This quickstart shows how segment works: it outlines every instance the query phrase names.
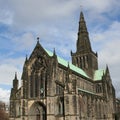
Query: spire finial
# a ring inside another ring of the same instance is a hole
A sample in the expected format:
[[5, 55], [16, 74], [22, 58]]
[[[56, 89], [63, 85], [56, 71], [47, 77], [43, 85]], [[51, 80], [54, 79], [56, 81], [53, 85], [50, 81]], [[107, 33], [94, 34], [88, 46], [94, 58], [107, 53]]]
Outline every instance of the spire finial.
[[40, 43], [39, 42], [40, 38], [38, 36], [37, 38], [37, 42], [36, 46], [39, 47]]
[[17, 78], [17, 72], [15, 72], [15, 81]]
[[39, 43], [39, 39], [41, 38], [37, 37], [37, 43]]
[[56, 55], [55, 47], [53, 51], [53, 56], [57, 56]]
[[37, 38], [38, 42], [40, 38], [38, 36]]
[[37, 38], [37, 44], [39, 44], [39, 42], [40, 38], [38, 36]]

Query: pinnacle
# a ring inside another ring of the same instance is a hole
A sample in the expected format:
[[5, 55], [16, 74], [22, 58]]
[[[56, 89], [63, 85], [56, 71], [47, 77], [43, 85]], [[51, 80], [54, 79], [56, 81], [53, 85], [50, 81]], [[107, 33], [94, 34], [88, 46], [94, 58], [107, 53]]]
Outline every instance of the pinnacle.
[[36, 47], [39, 47], [40, 45], [39, 41], [40, 39], [41, 38], [37, 37], [37, 42]]
[[54, 47], [53, 55], [56, 56], [56, 52]]
[[39, 42], [40, 38], [38, 36], [37, 39], [37, 45], [41, 44]]
[[17, 80], [17, 72], [15, 72], [15, 80]]

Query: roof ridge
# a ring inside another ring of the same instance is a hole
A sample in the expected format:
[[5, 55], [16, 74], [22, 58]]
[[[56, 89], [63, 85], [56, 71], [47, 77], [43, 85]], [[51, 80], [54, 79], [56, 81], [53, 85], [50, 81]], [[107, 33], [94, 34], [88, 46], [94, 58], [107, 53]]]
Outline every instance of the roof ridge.
[[[84, 75], [83, 76], [88, 78], [90, 77], [85, 73], [85, 71], [78, 67], [74, 65], [70, 62], [69, 65], [71, 70], [72, 70], [80, 74], [80, 75]], [[68, 61], [63, 58], [59, 56], [57, 56], [58, 62], [59, 63], [64, 66], [67, 67], [68, 67]], [[50, 51], [46, 49], [44, 50], [47, 52], [49, 56], [53, 56], [53, 53]]]

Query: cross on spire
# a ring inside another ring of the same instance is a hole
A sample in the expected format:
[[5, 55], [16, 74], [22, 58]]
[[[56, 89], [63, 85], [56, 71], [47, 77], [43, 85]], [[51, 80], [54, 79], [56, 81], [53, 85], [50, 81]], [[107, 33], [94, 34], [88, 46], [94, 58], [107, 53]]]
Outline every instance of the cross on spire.
[[37, 37], [37, 41], [38, 43], [40, 38], [38, 37]]

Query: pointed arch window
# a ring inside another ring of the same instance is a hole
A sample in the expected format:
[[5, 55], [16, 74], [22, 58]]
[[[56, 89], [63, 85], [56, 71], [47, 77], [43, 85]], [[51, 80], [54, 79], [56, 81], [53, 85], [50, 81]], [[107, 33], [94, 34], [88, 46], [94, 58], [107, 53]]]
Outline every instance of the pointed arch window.
[[39, 86], [38, 79], [38, 75], [36, 73], [35, 78], [35, 97], [39, 96], [38, 95]]
[[19, 117], [20, 117], [21, 114], [20, 103], [16, 103], [16, 116]]
[[87, 67], [86, 66], [85, 56], [83, 56], [83, 68]]
[[63, 113], [63, 105], [61, 101], [60, 100], [58, 107], [58, 112], [61, 116]]
[[47, 77], [45, 76], [47, 76], [45, 71], [43, 71], [41, 72], [40, 81], [40, 97], [45, 97], [46, 93], [45, 94], [46, 82]]
[[45, 94], [46, 83], [46, 79], [47, 79], [46, 75], [46, 71], [41, 71], [41, 73], [37, 73], [33, 72], [30, 77], [30, 96], [31, 98], [36, 97], [42, 97], [40, 98], [45, 97], [46, 93]]
[[64, 90], [63, 92], [64, 89], [62, 85], [56, 83], [56, 94], [59, 95], [63, 95], [63, 94]]
[[64, 113], [64, 101], [63, 97], [60, 97], [58, 101], [58, 106], [57, 104], [58, 110], [58, 115], [63, 115]]
[[82, 60], [80, 56], [80, 68], [82, 68]]
[[85, 59], [86, 65], [85, 65], [88, 70], [88, 56], [85, 56]]
[[83, 57], [81, 57], [81, 68], [83, 68]]
[[19, 107], [19, 113], [18, 113], [20, 117], [21, 113], [20, 106]]
[[76, 57], [76, 61], [78, 68], [79, 66], [79, 59], [80, 58]]
[[32, 98], [34, 95], [34, 77], [33, 72], [30, 77], [30, 97]]
[[102, 91], [102, 86], [99, 84], [97, 84], [96, 87], [96, 93], [101, 93]]

